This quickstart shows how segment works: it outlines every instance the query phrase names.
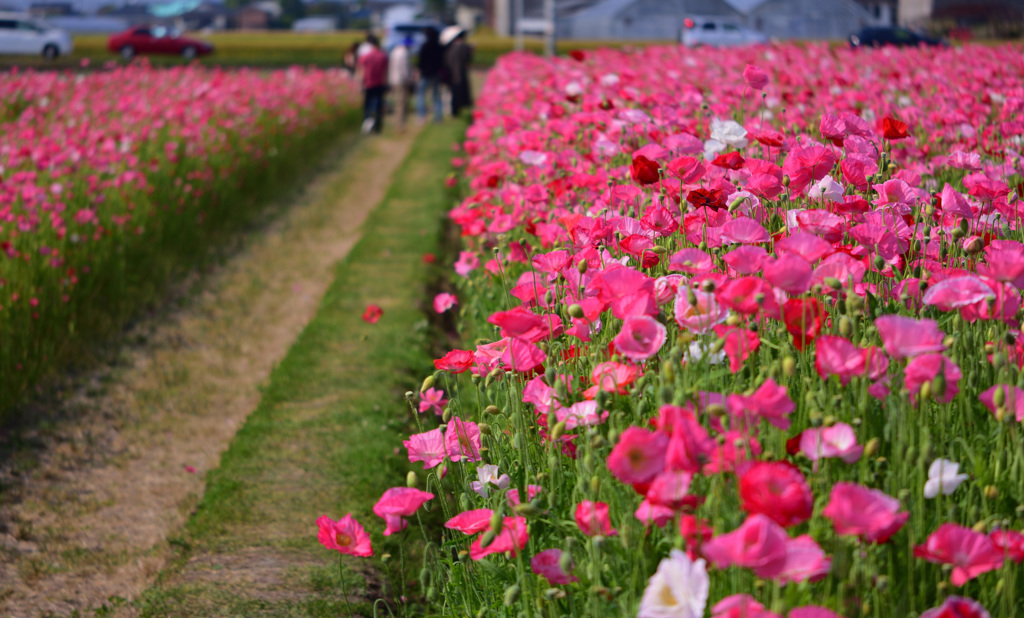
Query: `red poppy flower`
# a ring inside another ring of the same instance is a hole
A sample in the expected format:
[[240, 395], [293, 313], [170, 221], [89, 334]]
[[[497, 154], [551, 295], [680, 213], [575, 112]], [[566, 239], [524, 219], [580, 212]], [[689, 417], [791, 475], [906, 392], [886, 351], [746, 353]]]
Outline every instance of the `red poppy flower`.
[[573, 50], [569, 51], [569, 55], [575, 60], [581, 62], [585, 60], [586, 56], [585, 52], [578, 49]]
[[713, 190], [704, 188], [699, 188], [689, 192], [686, 199], [691, 204], [696, 208], [707, 207], [717, 211], [725, 206], [725, 200], [722, 190], [718, 189]]
[[449, 352], [443, 357], [434, 361], [435, 368], [455, 374], [466, 372], [473, 364], [474, 360], [474, 354], [470, 351], [456, 349]]
[[630, 169], [631, 176], [636, 183], [643, 185], [648, 185], [656, 183], [660, 180], [659, 164], [642, 155], [633, 159]]
[[903, 139], [908, 137], [908, 128], [907, 124], [897, 119], [887, 117], [883, 119], [883, 134], [886, 139], [891, 140]]
[[737, 170], [743, 167], [745, 163], [745, 159], [741, 156], [739, 152], [733, 151], [728, 153], [719, 155], [712, 161], [712, 165], [733, 170]]
[[814, 298], [807, 299], [790, 299], [783, 305], [783, 316], [787, 331], [793, 336], [795, 348], [802, 351], [806, 345], [812, 343], [819, 333], [822, 327], [823, 319], [826, 313], [820, 302]]
[[383, 311], [378, 305], [372, 304], [367, 306], [362, 316], [363, 320], [371, 324], [376, 323], [382, 315]]

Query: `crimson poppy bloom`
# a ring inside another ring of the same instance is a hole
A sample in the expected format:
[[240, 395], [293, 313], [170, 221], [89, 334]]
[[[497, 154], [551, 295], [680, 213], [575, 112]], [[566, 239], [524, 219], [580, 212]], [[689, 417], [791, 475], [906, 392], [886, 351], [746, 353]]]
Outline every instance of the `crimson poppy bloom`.
[[658, 164], [644, 156], [640, 155], [633, 159], [630, 169], [631, 176], [636, 183], [643, 185], [649, 185], [658, 182], [661, 178]]
[[783, 305], [783, 317], [787, 330], [793, 337], [795, 347], [799, 350], [803, 350], [805, 346], [813, 342], [821, 330], [826, 313], [820, 302], [814, 298], [806, 299], [790, 299]]
[[449, 352], [440, 359], [435, 359], [434, 364], [435, 368], [455, 374], [466, 372], [473, 365], [474, 359], [474, 354], [470, 351], [456, 349]]
[[725, 206], [725, 198], [721, 189], [713, 189], [699, 188], [690, 191], [686, 197], [687, 201], [696, 208], [707, 207], [717, 211]]
[[755, 462], [740, 478], [741, 507], [750, 514], [762, 514], [784, 527], [794, 526], [810, 519], [813, 509], [814, 499], [806, 480], [796, 467], [786, 462]]
[[745, 159], [741, 156], [739, 152], [733, 151], [728, 153], [719, 155], [712, 161], [712, 165], [732, 170], [737, 170], [743, 167], [745, 163]]
[[904, 139], [904, 138], [908, 137], [908, 127], [905, 122], [889, 117], [883, 118], [883, 135], [885, 139], [892, 140]]
[[379, 320], [383, 313], [382, 308], [374, 304], [372, 304], [367, 306], [361, 318], [368, 323], [373, 324]]

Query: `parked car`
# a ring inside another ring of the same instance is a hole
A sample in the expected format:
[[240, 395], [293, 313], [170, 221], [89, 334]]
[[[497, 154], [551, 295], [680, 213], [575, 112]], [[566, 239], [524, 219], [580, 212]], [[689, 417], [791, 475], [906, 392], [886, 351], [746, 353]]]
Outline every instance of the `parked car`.
[[684, 20], [684, 25], [680, 37], [682, 44], [688, 47], [703, 45], [721, 47], [747, 45], [767, 42], [767, 37], [762, 33], [745, 27], [735, 20], [719, 17], [692, 17]]
[[29, 15], [17, 13], [0, 12], [0, 54], [10, 54], [41, 55], [48, 59], [54, 59], [62, 55], [71, 54], [73, 47], [71, 37], [66, 31], [53, 27]]
[[125, 31], [111, 36], [108, 40], [107, 48], [110, 52], [118, 54], [127, 61], [138, 55], [178, 55], [186, 59], [190, 59], [211, 54], [214, 50], [213, 45], [204, 41], [183, 36], [175, 30], [167, 27], [142, 25], [131, 28]]
[[412, 22], [408, 22], [398, 23], [386, 29], [383, 41], [383, 48], [388, 52], [403, 41], [407, 37], [413, 38], [413, 44], [410, 49], [411, 53], [416, 54], [426, 39], [425, 30], [430, 27], [436, 29], [439, 33], [443, 30], [445, 26], [439, 22], [427, 20], [419, 20]]
[[929, 46], [949, 46], [944, 40], [921, 33], [907, 28], [895, 27], [869, 27], [863, 29], [859, 32], [850, 36], [849, 43], [852, 48], [865, 47], [880, 47], [890, 45], [899, 47], [924, 45]]

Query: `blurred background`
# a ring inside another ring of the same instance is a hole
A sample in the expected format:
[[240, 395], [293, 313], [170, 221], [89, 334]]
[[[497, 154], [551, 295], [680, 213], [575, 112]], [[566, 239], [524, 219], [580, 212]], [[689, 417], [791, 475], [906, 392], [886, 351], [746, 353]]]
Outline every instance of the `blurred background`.
[[787, 39], [826, 40], [845, 45], [880, 45], [953, 44], [957, 42], [1016, 39], [1024, 33], [1024, 0], [128, 0], [0, 0], [0, 66], [81, 67], [85, 62], [126, 61], [137, 55], [153, 56], [154, 64], [186, 62], [203, 55], [203, 63], [222, 65], [277, 66], [296, 64], [327, 66], [340, 64], [344, 52], [369, 31], [378, 33], [388, 48], [408, 34], [416, 37], [427, 26], [456, 24], [472, 32], [476, 63], [485, 66], [512, 48], [557, 51], [611, 44], [626, 45], [673, 42], [689, 45], [735, 45]]

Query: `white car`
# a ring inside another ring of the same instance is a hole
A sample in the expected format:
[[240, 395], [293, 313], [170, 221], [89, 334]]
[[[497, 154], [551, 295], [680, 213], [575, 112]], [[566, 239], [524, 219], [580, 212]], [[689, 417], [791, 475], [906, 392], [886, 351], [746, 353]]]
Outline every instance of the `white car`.
[[747, 28], [732, 19], [719, 17], [692, 17], [685, 20], [681, 35], [681, 43], [688, 47], [703, 45], [721, 47], [747, 45], [767, 42], [767, 37], [758, 31]]
[[0, 12], [0, 54], [29, 55], [40, 55], [48, 59], [52, 59], [72, 53], [72, 41], [70, 36], [66, 31], [52, 27], [28, 15], [16, 13], [8, 13]]

